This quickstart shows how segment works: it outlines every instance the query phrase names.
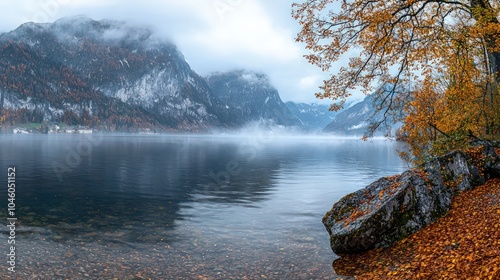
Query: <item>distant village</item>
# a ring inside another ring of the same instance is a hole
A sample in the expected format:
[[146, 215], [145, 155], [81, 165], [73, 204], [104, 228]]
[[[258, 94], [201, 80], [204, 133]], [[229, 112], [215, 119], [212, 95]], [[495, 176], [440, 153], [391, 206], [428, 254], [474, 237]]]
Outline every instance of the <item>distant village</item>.
[[[105, 133], [115, 133], [113, 132], [123, 133], [112, 130], [107, 130], [102, 128], [91, 128], [87, 126], [77, 125], [68, 125], [61, 123], [45, 123], [30, 123], [20, 124], [8, 126], [4, 126], [0, 125], [0, 134], [82, 134]], [[150, 134], [156, 134], [166, 132], [174, 132], [174, 130], [170, 131], [159, 131], [154, 129], [148, 128], [139, 128], [135, 130], [129, 131], [127, 133]]]
[[61, 126], [58, 124], [54, 123], [52, 124], [33, 124], [19, 125], [15, 127], [7, 128], [3, 128], [0, 130], [4, 133], [25, 134], [93, 134], [93, 129], [83, 126]]

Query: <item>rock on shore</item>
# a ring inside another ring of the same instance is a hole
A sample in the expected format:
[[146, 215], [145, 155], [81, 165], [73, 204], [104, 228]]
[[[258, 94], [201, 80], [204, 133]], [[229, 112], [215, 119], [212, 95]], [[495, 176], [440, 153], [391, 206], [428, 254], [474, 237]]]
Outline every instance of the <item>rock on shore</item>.
[[500, 159], [491, 145], [485, 144], [480, 149], [477, 156], [473, 157], [461, 151], [455, 151], [431, 161], [420, 170], [409, 170], [399, 175], [381, 178], [365, 188], [344, 197], [333, 205], [332, 209], [323, 217], [323, 223], [330, 235], [330, 242], [332, 250], [336, 253], [357, 253], [367, 251], [375, 248], [388, 246], [419, 230], [447, 213], [450, 208], [452, 197], [459, 192], [474, 188], [484, 183], [486, 179], [500, 171]]

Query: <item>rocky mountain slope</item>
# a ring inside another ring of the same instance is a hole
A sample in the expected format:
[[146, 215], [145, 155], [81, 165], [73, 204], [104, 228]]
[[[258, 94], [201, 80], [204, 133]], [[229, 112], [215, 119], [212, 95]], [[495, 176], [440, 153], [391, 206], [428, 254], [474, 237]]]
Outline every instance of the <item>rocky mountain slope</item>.
[[268, 77], [264, 74], [241, 70], [237, 70], [224, 73], [214, 73], [205, 78], [213, 93], [225, 106], [230, 112], [243, 118], [244, 122], [259, 121], [264, 121], [271, 122], [277, 125], [290, 126], [298, 126], [302, 125], [299, 119], [293, 115], [281, 99], [277, 90], [272, 86]]
[[315, 131], [324, 127], [323, 132], [341, 135], [353, 135], [360, 136], [364, 133], [375, 110], [370, 96], [361, 102], [338, 113], [328, 111], [328, 105], [284, 103], [266, 75], [243, 70], [218, 73], [202, 78], [191, 68], [175, 45], [157, 38], [149, 29], [109, 20], [96, 21], [86, 17], [72, 17], [45, 24], [27, 23], [8, 33], [0, 34], [0, 112], [4, 113], [8, 125], [33, 122], [61, 122], [71, 125], [83, 125], [107, 131], [138, 131], [148, 128], [194, 131], [218, 128], [238, 128], [250, 122], [263, 122], [267, 124], [301, 128], [307, 131]]
[[30, 122], [61, 122], [74, 125], [84, 125], [108, 131], [138, 131], [145, 128], [157, 128], [161, 130], [207, 130], [213, 128], [237, 128], [252, 120], [267, 119], [279, 125], [295, 125], [300, 123], [288, 110], [281, 100], [278, 93], [264, 75], [247, 72], [237, 72], [213, 75], [206, 80], [193, 71], [175, 45], [157, 38], [149, 29], [109, 20], [96, 21], [86, 17], [69, 17], [45, 24], [25, 23], [15, 30], [0, 35], [0, 107], [5, 114], [7, 125]]
[[366, 130], [369, 124], [369, 118], [373, 116], [375, 109], [372, 103], [372, 98], [368, 95], [364, 100], [360, 102], [355, 104], [337, 115], [334, 120], [323, 129], [323, 132], [325, 132], [342, 135], [355, 135], [359, 136], [363, 134]]
[[222, 123], [219, 118], [217, 104], [211, 100], [210, 91], [204, 80], [191, 70], [181, 54], [174, 45], [154, 39], [151, 32], [144, 28], [129, 27], [121, 23], [110, 21], [97, 21], [84, 17], [61, 19], [51, 24], [40, 24], [26, 23], [15, 30], [0, 36], [0, 45], [1, 69], [0, 86], [5, 96], [4, 107], [12, 110], [12, 119], [19, 122], [26, 121], [32, 122], [51, 121], [98, 126], [111, 130], [125, 130], [136, 127], [158, 126], [166, 128], [187, 129], [197, 129]]
[[297, 117], [301, 122], [303, 126], [306, 130], [313, 131], [320, 131], [329, 124], [330, 124], [338, 113], [339, 112], [329, 111], [329, 105], [320, 104], [312, 103], [304, 103], [286, 102], [286, 104], [291, 113]]
[[[323, 129], [323, 132], [344, 136], [363, 136], [367, 131], [367, 129], [371, 122], [381, 121], [383, 117], [382, 113], [376, 113], [376, 109], [373, 100], [373, 96], [367, 95], [364, 100], [349, 107], [340, 112], [335, 116], [334, 120]], [[380, 131], [376, 131], [375, 136], [384, 136], [390, 131], [393, 135], [401, 125], [399, 122], [389, 127], [381, 126]]]

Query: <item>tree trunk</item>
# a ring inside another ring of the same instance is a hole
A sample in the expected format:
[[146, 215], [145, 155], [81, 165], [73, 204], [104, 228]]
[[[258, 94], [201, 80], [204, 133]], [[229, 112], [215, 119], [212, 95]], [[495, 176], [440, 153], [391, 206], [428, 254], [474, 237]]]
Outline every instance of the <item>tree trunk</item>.
[[[470, 2], [471, 12], [473, 17], [479, 24], [484, 25], [489, 24], [487, 23], [499, 24], [499, 22], [491, 4], [486, 0], [471, 0]], [[499, 83], [500, 71], [500, 53], [494, 50], [496, 46], [496, 39], [499, 34], [493, 33], [495, 34], [488, 33], [490, 34], [486, 34], [484, 40], [488, 54], [490, 73], [495, 75], [495, 79], [497, 83]]]
[[[484, 50], [488, 61], [486, 66], [488, 71], [487, 75], [492, 77], [491, 84], [487, 88], [484, 97], [483, 104], [488, 104], [489, 109], [493, 112], [495, 109], [496, 100], [499, 94], [500, 76], [500, 52], [497, 51], [496, 40], [500, 35], [499, 33], [487, 33], [484, 37]], [[489, 23], [499, 24], [497, 16], [488, 0], [471, 0], [470, 3], [471, 11], [474, 19], [480, 24], [485, 25]], [[487, 134], [490, 134], [494, 128], [495, 125], [494, 116], [490, 121], [488, 116], [485, 117], [487, 122], [486, 126]]]
[[5, 92], [4, 90], [0, 90], [1, 95], [0, 98], [0, 117], [1, 117], [3, 113], [3, 109], [5, 96]]

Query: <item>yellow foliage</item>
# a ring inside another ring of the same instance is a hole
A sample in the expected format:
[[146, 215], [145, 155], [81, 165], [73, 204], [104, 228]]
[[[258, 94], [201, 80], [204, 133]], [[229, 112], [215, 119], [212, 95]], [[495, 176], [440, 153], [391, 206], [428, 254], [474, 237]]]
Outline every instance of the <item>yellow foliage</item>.
[[[310, 0], [293, 4], [293, 16], [302, 27], [295, 40], [304, 43], [310, 52], [305, 58], [323, 70], [332, 72], [330, 78], [324, 81], [316, 97], [334, 99], [341, 106], [331, 106], [338, 110], [354, 90], [361, 89], [366, 93], [372, 93], [375, 89], [376, 100], [384, 100], [379, 109], [388, 112], [398, 112], [405, 110], [407, 117], [402, 117], [406, 123], [403, 132], [412, 146], [412, 150], [418, 157], [430, 153], [439, 145], [444, 146], [454, 142], [460, 145], [469, 133], [479, 137], [491, 138], [500, 134], [499, 88], [500, 84], [500, 1], [421, 1], [417, 0], [383, 1], [354, 0], [350, 1], [320, 0]], [[332, 68], [337, 61], [349, 61], [337, 70]], [[392, 116], [402, 116], [397, 113]]]

